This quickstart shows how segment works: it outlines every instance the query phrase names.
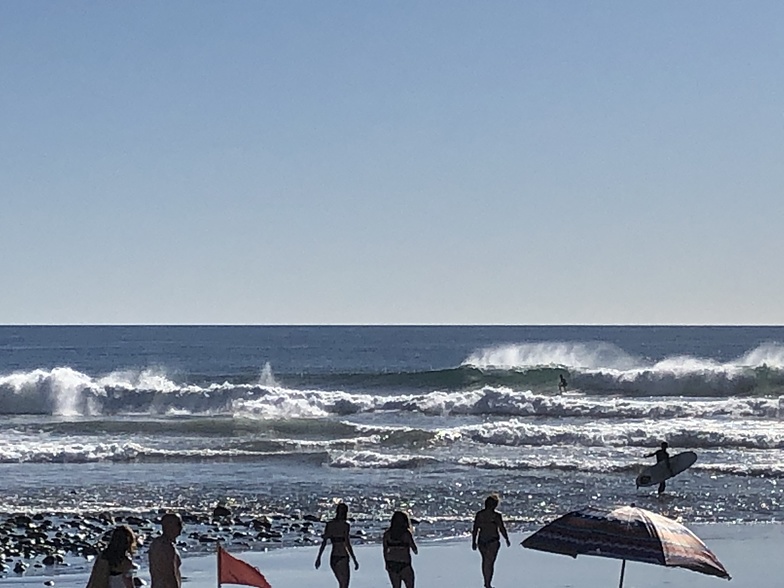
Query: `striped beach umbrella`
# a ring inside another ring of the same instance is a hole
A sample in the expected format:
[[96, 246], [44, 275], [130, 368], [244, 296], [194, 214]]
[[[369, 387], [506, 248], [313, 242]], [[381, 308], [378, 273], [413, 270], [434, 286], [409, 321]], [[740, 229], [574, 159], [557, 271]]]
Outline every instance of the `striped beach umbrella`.
[[608, 510], [593, 508], [587, 508], [565, 514], [537, 531], [522, 542], [523, 547], [575, 557], [579, 555], [591, 555], [623, 560], [619, 587], [623, 586], [626, 560], [688, 569], [710, 575], [730, 579], [729, 574], [716, 557], [697, 536], [684, 526], [671, 519], [632, 505]]

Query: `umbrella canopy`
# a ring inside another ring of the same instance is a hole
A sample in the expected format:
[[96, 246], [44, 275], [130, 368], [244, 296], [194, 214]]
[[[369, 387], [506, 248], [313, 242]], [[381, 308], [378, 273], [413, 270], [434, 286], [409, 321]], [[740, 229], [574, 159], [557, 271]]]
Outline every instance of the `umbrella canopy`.
[[575, 557], [582, 554], [649, 563], [667, 566], [685, 568], [706, 574], [729, 579], [729, 574], [716, 557], [695, 534], [676, 521], [632, 505], [608, 510], [588, 508], [569, 513], [558, 518], [521, 542], [523, 547]]

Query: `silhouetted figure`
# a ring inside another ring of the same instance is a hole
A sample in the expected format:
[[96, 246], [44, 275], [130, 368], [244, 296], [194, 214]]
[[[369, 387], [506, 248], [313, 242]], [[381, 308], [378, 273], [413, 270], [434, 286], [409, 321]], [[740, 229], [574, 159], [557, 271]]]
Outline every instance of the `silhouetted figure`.
[[561, 393], [566, 392], [568, 384], [563, 374], [559, 374], [559, 382], [558, 387], [559, 393]]
[[[663, 461], [667, 461], [667, 466], [671, 474], [672, 474], [671, 466], [669, 461], [670, 457], [667, 451], [668, 447], [668, 442], [661, 442], [661, 448], [651, 453], [646, 455], [645, 457], [650, 457], [655, 456], [657, 464], [658, 463]], [[667, 486], [664, 480], [658, 485], [658, 494], [662, 494]]]
[[338, 582], [339, 588], [348, 588], [350, 580], [349, 556], [353, 560], [355, 570], [359, 569], [359, 565], [350, 543], [350, 526], [347, 520], [348, 508], [345, 503], [338, 503], [335, 518], [327, 522], [322, 538], [322, 542], [315, 563], [316, 570], [320, 568], [322, 555], [328, 540], [332, 543], [330, 558], [330, 566]]
[[495, 510], [500, 501], [497, 495], [491, 494], [485, 500], [485, 508], [477, 512], [472, 531], [472, 550], [479, 550], [482, 557], [482, 570], [485, 588], [490, 588], [494, 572], [494, 566], [500, 546], [500, 536], [504, 537], [507, 547], [511, 545], [500, 513]]
[[414, 588], [415, 582], [415, 577], [411, 562], [411, 552], [417, 554], [418, 550], [414, 540], [408, 515], [400, 511], [395, 511], [392, 516], [389, 529], [383, 534], [383, 551], [386, 568], [393, 588], [400, 588], [403, 583], [407, 588]]
[[149, 555], [149, 562], [151, 582], [151, 588], [181, 588], [182, 580], [180, 571], [181, 559], [175, 547], [175, 541], [182, 531], [184, 525], [179, 515], [172, 513], [166, 513], [161, 520], [162, 534], [150, 542]]
[[134, 573], [135, 567], [132, 558], [137, 546], [136, 538], [132, 530], [126, 525], [116, 527], [113, 531], [108, 545], [95, 560], [88, 583], [86, 588], [134, 588]]

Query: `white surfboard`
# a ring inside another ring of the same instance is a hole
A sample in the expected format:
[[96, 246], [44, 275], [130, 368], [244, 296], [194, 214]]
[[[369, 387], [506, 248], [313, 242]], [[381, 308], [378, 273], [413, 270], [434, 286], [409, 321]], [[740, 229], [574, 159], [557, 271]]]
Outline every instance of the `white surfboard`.
[[659, 462], [654, 465], [644, 468], [637, 477], [636, 482], [637, 487], [657, 485], [662, 482], [682, 472], [692, 466], [697, 460], [697, 454], [691, 451], [687, 451], [671, 457], [666, 461]]

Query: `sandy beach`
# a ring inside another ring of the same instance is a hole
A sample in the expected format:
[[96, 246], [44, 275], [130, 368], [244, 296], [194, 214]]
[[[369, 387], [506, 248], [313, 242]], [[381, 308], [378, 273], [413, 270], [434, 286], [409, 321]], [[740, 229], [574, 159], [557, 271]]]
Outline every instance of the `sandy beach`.
[[[779, 588], [784, 572], [784, 560], [781, 556], [781, 548], [784, 543], [784, 524], [747, 524], [741, 525], [712, 524], [690, 526], [716, 554], [732, 575], [732, 587], [737, 588]], [[519, 544], [529, 533], [511, 533], [512, 546], [508, 549], [503, 547], [498, 560], [494, 585], [498, 588], [526, 586], [556, 588], [617, 586], [620, 567], [620, 561], [594, 557], [580, 557], [576, 559], [523, 549]], [[482, 587], [478, 554], [471, 551], [469, 538], [420, 543], [420, 554], [414, 558], [417, 585], [423, 588], [434, 586]], [[313, 568], [316, 547], [283, 549], [267, 552], [249, 552], [234, 554], [260, 569], [274, 588], [332, 587], [337, 584], [327, 566], [318, 571]], [[697, 588], [721, 586], [725, 581], [686, 570], [636, 563], [627, 565], [625, 588], [650, 588], [666, 586], [687, 586]], [[352, 588], [377, 588], [388, 585], [379, 545], [363, 545], [355, 548], [361, 569], [352, 576]], [[213, 588], [216, 584], [215, 558], [211, 556], [185, 557], [183, 564], [184, 585], [190, 588]], [[42, 586], [46, 580], [54, 580], [56, 588], [82, 588], [86, 581], [86, 574], [42, 575], [3, 579], [3, 586]], [[149, 582], [146, 565], [140, 571], [139, 576]]]

